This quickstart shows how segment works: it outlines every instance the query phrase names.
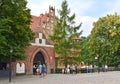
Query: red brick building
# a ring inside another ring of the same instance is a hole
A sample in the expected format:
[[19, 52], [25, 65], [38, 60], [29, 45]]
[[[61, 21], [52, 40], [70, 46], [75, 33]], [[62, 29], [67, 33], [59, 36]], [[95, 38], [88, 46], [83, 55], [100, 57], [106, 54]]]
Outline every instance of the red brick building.
[[[47, 73], [49, 73], [54, 70], [55, 70], [55, 55], [53, 43], [48, 39], [48, 35], [52, 33], [52, 30], [55, 18], [55, 8], [54, 8], [50, 6], [49, 5], [49, 9], [48, 13], [42, 14], [39, 15], [41, 16], [32, 16], [32, 21], [30, 27], [33, 32], [35, 32], [35, 37], [31, 42], [31, 46], [28, 46], [26, 49], [25, 54], [27, 55], [27, 59], [24, 61], [18, 61], [15, 63], [16, 67], [13, 67], [13, 72], [17, 74], [21, 73], [32, 74], [33, 70], [32, 69], [33, 64], [37, 64], [41, 63], [41, 64], [45, 63], [47, 68]], [[21, 70], [23, 69], [19, 67], [20, 64], [20, 67], [22, 63], [23, 65], [22, 67], [25, 69]], [[26, 71], [23, 71], [24, 70]]]

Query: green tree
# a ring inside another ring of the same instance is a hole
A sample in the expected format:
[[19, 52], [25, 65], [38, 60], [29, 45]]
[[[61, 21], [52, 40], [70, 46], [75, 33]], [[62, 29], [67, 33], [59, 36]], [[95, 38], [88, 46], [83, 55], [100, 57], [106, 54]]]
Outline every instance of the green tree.
[[13, 50], [13, 58], [11, 59], [15, 60], [20, 59], [24, 59], [25, 57], [24, 51], [26, 47], [27, 46], [29, 45], [31, 40], [33, 39], [34, 35], [34, 33], [30, 30], [29, 26], [30, 27], [31, 20], [30, 9], [29, 10], [26, 6], [27, 2], [26, 0], [0, 0], [0, 40], [1, 38], [0, 45], [0, 58], [3, 58], [1, 59], [0, 60], [1, 61], [7, 61], [9, 58], [10, 49], [12, 48]]
[[[53, 29], [53, 33], [54, 34], [50, 35], [50, 39], [54, 42], [54, 46], [55, 52], [59, 54], [59, 56], [62, 61], [62, 62], [65, 66], [66, 67], [69, 62], [69, 61], [71, 58], [71, 51], [73, 47], [74, 49], [78, 47], [79, 46], [75, 46], [78, 44], [78, 42], [73, 41], [73, 39], [75, 36], [79, 36], [81, 34], [81, 30], [79, 33], [78, 30], [80, 29], [81, 23], [77, 26], [75, 26], [75, 20], [74, 22], [75, 16], [75, 14], [71, 15], [70, 17], [69, 13], [70, 15], [70, 9], [68, 9], [68, 5], [66, 0], [64, 0], [62, 3], [61, 8], [62, 9], [58, 10], [58, 16], [57, 16], [55, 24]], [[76, 45], [74, 45], [75, 43]]]
[[89, 64], [93, 63], [93, 56], [90, 55], [90, 50], [91, 52], [90, 48], [91, 49], [89, 45], [90, 41], [89, 43], [89, 36], [87, 37], [81, 37], [81, 41], [82, 39], [81, 44], [81, 51], [80, 55], [81, 53], [81, 58], [82, 62], [86, 63], [84, 64]]
[[99, 19], [98, 21], [93, 24], [93, 27], [94, 25], [92, 32], [91, 30], [90, 41], [89, 45], [91, 49], [90, 48], [91, 52], [90, 50], [91, 55], [95, 56], [94, 57], [98, 56], [98, 57], [100, 64], [109, 64], [109, 66], [114, 58], [117, 59], [119, 59], [120, 61], [119, 57], [120, 58], [119, 56], [114, 56], [117, 54], [114, 54], [120, 50], [120, 43], [119, 45], [120, 39], [119, 40], [120, 34], [120, 16], [115, 13], [114, 15], [108, 15], [104, 17], [100, 18]]

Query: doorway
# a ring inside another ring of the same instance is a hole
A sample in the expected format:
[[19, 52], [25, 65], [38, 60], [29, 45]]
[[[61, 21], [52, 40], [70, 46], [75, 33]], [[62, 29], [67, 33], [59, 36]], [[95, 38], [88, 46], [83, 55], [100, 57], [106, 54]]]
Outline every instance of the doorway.
[[33, 61], [33, 65], [36, 64], [34, 65], [45, 64], [45, 59], [42, 53], [40, 52], [38, 52], [35, 56]]

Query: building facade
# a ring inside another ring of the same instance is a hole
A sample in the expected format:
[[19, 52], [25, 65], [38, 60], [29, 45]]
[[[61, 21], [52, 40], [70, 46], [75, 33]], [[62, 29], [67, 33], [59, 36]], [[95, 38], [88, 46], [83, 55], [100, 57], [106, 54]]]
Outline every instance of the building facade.
[[31, 45], [26, 48], [25, 53], [27, 55], [27, 59], [24, 61], [17, 61], [14, 63], [11, 64], [15, 66], [12, 66], [13, 70], [13, 74], [31, 74], [33, 73], [33, 69], [32, 68], [33, 64], [45, 64], [47, 69], [47, 73], [50, 73], [54, 71], [55, 69], [55, 55], [53, 42], [48, 39], [49, 34], [51, 34], [53, 30], [53, 26], [55, 18], [55, 8], [51, 6], [49, 6], [49, 11], [44, 14], [40, 14], [40, 16], [32, 16], [32, 21], [30, 26], [31, 30], [35, 33], [35, 38], [31, 41]]

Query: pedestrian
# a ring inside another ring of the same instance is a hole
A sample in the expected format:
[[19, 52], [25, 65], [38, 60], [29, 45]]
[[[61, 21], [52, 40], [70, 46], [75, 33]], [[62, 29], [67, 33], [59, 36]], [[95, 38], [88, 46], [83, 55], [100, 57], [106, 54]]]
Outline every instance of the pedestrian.
[[75, 72], [77, 75], [77, 65], [75, 63]]
[[75, 67], [74, 63], [73, 65], [72, 63], [72, 69], [74, 75], [75, 73], [75, 69], [76, 71]]
[[46, 74], [46, 67], [44, 63], [42, 66], [41, 74], [43, 78]]
[[42, 70], [42, 66], [40, 62], [39, 67], [39, 74], [41, 75]]
[[65, 74], [65, 69], [63, 67], [62, 72], [62, 74]]
[[66, 70], [68, 75], [69, 73], [70, 75], [70, 65], [68, 64]]
[[106, 73], [108, 70], [108, 66], [106, 64], [104, 68], [105, 70]]
[[38, 76], [39, 72], [39, 67], [37, 65], [36, 69], [36, 73]]
[[36, 75], [36, 68], [37, 70], [35, 63], [32, 68], [33, 68], [33, 75]]
[[89, 66], [89, 72], [92, 73], [93, 67], [91, 63]]
[[68, 68], [66, 70], [68, 75], [69, 73], [70, 75], [70, 68]]
[[89, 70], [89, 67], [87, 63], [86, 67], [86, 71], [88, 74]]

